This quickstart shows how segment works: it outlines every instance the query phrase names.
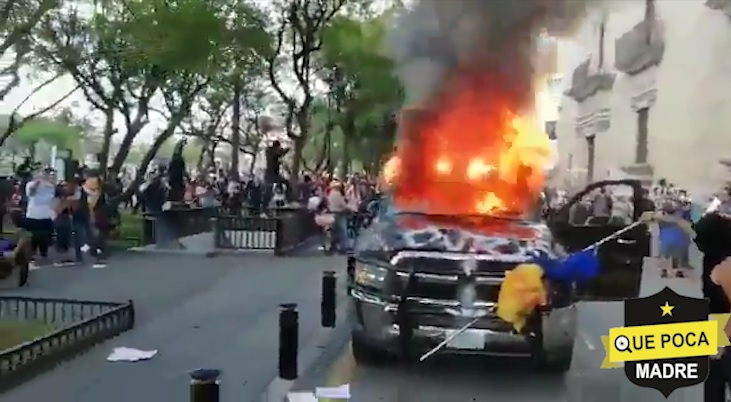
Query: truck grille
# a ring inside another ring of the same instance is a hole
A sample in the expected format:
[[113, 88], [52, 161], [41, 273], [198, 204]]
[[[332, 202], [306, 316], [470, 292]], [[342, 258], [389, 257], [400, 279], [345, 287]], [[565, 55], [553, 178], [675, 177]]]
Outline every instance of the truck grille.
[[[442, 283], [430, 282], [426, 279], [417, 279], [414, 285], [408, 295], [411, 297], [416, 297], [443, 300], [458, 300], [459, 285], [456, 281], [451, 283], [445, 282]], [[478, 284], [475, 285], [476, 293], [476, 299], [480, 301], [493, 302], [497, 302], [499, 291], [499, 286], [494, 285]], [[407, 279], [403, 277], [402, 281], [404, 286]]]
[[[416, 257], [414, 258], [404, 258], [399, 261], [398, 266], [401, 269], [410, 270], [414, 265], [416, 272], [431, 274], [449, 274], [454, 275], [463, 273], [462, 261], [458, 261], [446, 259], [422, 257]], [[519, 264], [513, 262], [491, 261], [477, 261], [477, 267], [474, 273], [478, 275], [496, 275], [503, 276], [505, 272], [510, 270]]]
[[[408, 278], [408, 274], [413, 266], [417, 276], [415, 282], [407, 294], [411, 297], [416, 297], [443, 300], [457, 300], [460, 287], [473, 281], [476, 292], [476, 300], [490, 302], [497, 302], [501, 281], [506, 272], [514, 268], [517, 264], [513, 262], [485, 261], [478, 261], [477, 267], [472, 276], [466, 276], [462, 267], [462, 262], [446, 259], [417, 257], [419, 258], [406, 258], [400, 261], [398, 267], [400, 274], [394, 292], [402, 296]], [[494, 279], [485, 284], [481, 279]]]

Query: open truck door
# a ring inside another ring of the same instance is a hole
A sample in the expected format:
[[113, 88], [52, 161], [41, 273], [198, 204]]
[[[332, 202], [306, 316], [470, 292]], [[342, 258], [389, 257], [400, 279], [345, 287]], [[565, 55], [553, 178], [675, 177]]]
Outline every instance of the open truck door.
[[[639, 181], [629, 179], [601, 181], [591, 184], [571, 198], [565, 205], [549, 214], [548, 225], [552, 232], [555, 240], [569, 252], [581, 250], [637, 221], [642, 214], [644, 191]], [[599, 277], [589, 283], [577, 286], [577, 296], [579, 300], [590, 301], [606, 301], [621, 300], [639, 296], [644, 257], [650, 255], [651, 236], [647, 224], [641, 224], [598, 247], [598, 252], [601, 269]], [[589, 204], [598, 195], [602, 188], [609, 194], [619, 195], [619, 205], [612, 205], [614, 212], [621, 210], [625, 212], [624, 217], [615, 217], [608, 220], [591, 218]]]

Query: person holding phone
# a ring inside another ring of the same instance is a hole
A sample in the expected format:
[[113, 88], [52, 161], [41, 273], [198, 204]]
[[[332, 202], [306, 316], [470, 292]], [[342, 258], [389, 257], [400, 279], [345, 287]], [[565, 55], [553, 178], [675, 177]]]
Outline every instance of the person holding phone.
[[52, 173], [49, 168], [35, 175], [32, 181], [28, 183], [26, 187], [27, 205], [22, 227], [31, 233], [31, 243], [33, 252], [38, 252], [40, 258], [36, 260], [36, 264], [41, 264], [48, 263], [48, 252], [51, 244], [54, 227], [53, 220], [55, 216], [54, 208], [56, 199], [56, 186], [52, 179]]

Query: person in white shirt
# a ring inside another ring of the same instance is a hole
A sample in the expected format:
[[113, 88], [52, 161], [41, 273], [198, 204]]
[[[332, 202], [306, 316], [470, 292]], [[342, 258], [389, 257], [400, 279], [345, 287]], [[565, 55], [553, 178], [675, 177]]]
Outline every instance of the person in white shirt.
[[212, 208], [217, 206], [216, 195], [215, 190], [212, 185], [204, 181], [199, 181], [195, 188], [195, 195], [197, 199], [200, 206], [204, 208]]
[[272, 187], [272, 196], [269, 203], [269, 209], [283, 208], [287, 204], [286, 191], [284, 184], [280, 183], [275, 183]]
[[23, 221], [23, 228], [27, 230], [31, 233], [31, 241], [33, 252], [38, 251], [42, 260], [46, 260], [48, 256], [48, 251], [52, 241], [52, 236], [54, 228], [53, 220], [55, 216], [54, 206], [56, 201], [56, 186], [53, 181], [51, 171], [47, 170], [35, 176], [33, 181], [29, 182], [26, 187], [27, 203], [25, 217]]
[[312, 195], [308, 198], [307, 205], [307, 209], [312, 212], [320, 212], [324, 201], [323, 191], [318, 187], [313, 191]]
[[348, 218], [350, 214], [350, 210], [346, 199], [343, 193], [344, 191], [342, 182], [335, 181], [331, 184], [328, 196], [328, 209], [334, 214], [335, 218], [333, 229], [333, 233], [335, 236], [336, 243], [336, 248], [342, 252], [346, 251], [349, 245], [348, 232]]

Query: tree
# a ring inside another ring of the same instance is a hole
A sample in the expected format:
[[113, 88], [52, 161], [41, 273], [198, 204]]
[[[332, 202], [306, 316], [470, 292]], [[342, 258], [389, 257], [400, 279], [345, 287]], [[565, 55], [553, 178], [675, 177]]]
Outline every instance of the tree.
[[14, 109], [7, 117], [7, 121], [0, 127], [0, 146], [3, 146], [9, 138], [26, 124], [48, 113], [57, 107], [71, 96], [78, 88], [77, 86], [65, 94], [52, 102], [30, 114], [21, 117], [19, 110], [39, 92], [44, 88], [53, 83], [61, 76], [58, 73], [53, 76], [34, 88]]
[[[190, 113], [200, 94], [218, 74], [229, 72], [221, 70], [232, 57], [232, 32], [228, 27], [225, 16], [230, 7], [246, 3], [242, 1], [227, 2], [213, 2], [202, 0], [183, 0], [173, 3], [163, 0], [132, 0], [123, 2], [102, 1], [93, 9], [70, 6], [52, 13], [45, 19], [34, 45], [34, 51], [39, 62], [60, 72], [68, 73], [79, 85], [89, 103], [105, 115], [104, 139], [100, 162], [116, 173], [127, 158], [135, 138], [149, 122], [150, 113], [159, 112], [166, 118], [167, 124], [157, 135], [140, 162], [140, 172], [144, 172], [161, 146], [173, 135]], [[112, 137], [116, 134], [115, 122], [121, 118], [124, 127], [118, 151], [111, 164], [107, 164]], [[139, 174], [123, 197], [129, 196], [141, 179]], [[268, 42], [261, 48], [269, 48]]]
[[341, 156], [337, 145], [342, 144], [342, 133], [339, 127], [335, 122], [337, 112], [331, 103], [330, 97], [325, 96], [317, 99], [313, 104], [311, 116], [311, 138], [304, 147], [302, 161], [303, 167], [306, 171], [319, 173], [325, 171], [332, 174], [334, 170], [334, 165], [333, 161], [340, 160]]
[[[198, 113], [194, 114], [197, 118], [192, 117], [183, 127], [186, 133], [195, 138], [203, 145], [203, 149], [209, 157], [209, 165], [213, 165], [213, 161], [217, 145], [222, 143], [231, 145], [232, 153], [243, 153], [251, 156], [250, 170], [254, 166], [261, 149], [262, 142], [268, 132], [273, 129], [274, 124], [271, 117], [266, 114], [267, 106], [272, 102], [271, 97], [263, 87], [264, 82], [252, 80], [242, 91], [239, 103], [241, 111], [238, 117], [239, 123], [236, 134], [238, 138], [234, 139], [234, 134], [226, 135], [220, 129], [227, 123], [226, 118], [233, 116], [231, 103], [225, 102], [229, 97], [219, 94], [212, 93], [204, 97], [204, 101], [198, 105]], [[204, 161], [200, 160], [197, 165], [202, 166]]]
[[[0, 51], [0, 59], [11, 61], [0, 69], [0, 101], [4, 100], [9, 93], [21, 83], [20, 69], [28, 63], [32, 50], [32, 35], [45, 16], [62, 5], [62, 0], [5, 0], [0, 7]], [[70, 91], [59, 99], [34, 112], [23, 117], [19, 115], [19, 110], [42, 89], [55, 82], [60, 77], [59, 73], [48, 77], [20, 102], [8, 116], [7, 122], [0, 131], [0, 147], [4, 144], [11, 135], [26, 123], [40, 116], [53, 109], [70, 96], [75, 90]]]
[[196, 164], [197, 171], [203, 170], [205, 166], [210, 167], [214, 165], [216, 147], [223, 137], [219, 132], [221, 128], [225, 126], [227, 114], [231, 106], [230, 102], [233, 96], [229, 81], [214, 81], [201, 93], [190, 114], [181, 123], [181, 129], [184, 134], [194, 138], [194, 142], [202, 149]]
[[[104, 138], [100, 155], [102, 164], [107, 165], [112, 138], [116, 133], [114, 122], [120, 117], [125, 126], [116, 156], [110, 165], [112, 172], [118, 172], [130, 151], [134, 139], [148, 123], [153, 102], [164, 103], [170, 118], [168, 126], [159, 135], [168, 138], [184, 116], [188, 114], [193, 99], [206, 84], [208, 74], [214, 62], [215, 44], [222, 26], [214, 10], [206, 2], [197, 0], [183, 0], [173, 5], [161, 0], [144, 1], [136, 0], [122, 3], [102, 2], [89, 12], [89, 6], [69, 6], [49, 14], [44, 20], [35, 43], [34, 51], [38, 61], [47, 67], [70, 75], [78, 84], [88, 102], [105, 115]], [[153, 143], [150, 157], [142, 160], [151, 160], [157, 150], [155, 145], [164, 143], [167, 138], [161, 138]]]
[[78, 153], [83, 135], [81, 128], [74, 126], [67, 122], [61, 120], [43, 119], [36, 119], [29, 122], [15, 132], [13, 136], [15, 142], [27, 148], [31, 158], [35, 159], [35, 155], [36, 145], [40, 142], [44, 142], [50, 145], [69, 149], [74, 153]]
[[4, 0], [0, 8], [0, 46], [0, 58], [4, 60], [9, 59], [10, 63], [0, 68], [0, 101], [4, 100], [10, 91], [19, 85], [21, 81], [19, 71], [26, 61], [26, 57], [31, 49], [29, 38], [34, 28], [47, 13], [59, 5], [59, 0]]
[[[316, 57], [323, 45], [323, 34], [328, 24], [346, 4], [347, 0], [292, 0], [277, 4], [273, 35], [274, 39], [273, 51], [268, 62], [268, 71], [270, 83], [286, 107], [284, 127], [288, 136], [293, 142], [292, 162], [291, 171], [294, 180], [298, 178], [303, 150], [310, 133], [311, 108], [315, 97], [313, 93], [313, 76], [316, 69]], [[297, 85], [297, 91], [294, 93], [286, 92], [284, 82], [293, 78]]]
[[335, 124], [339, 127], [342, 137], [341, 155], [342, 160], [343, 174], [347, 174], [354, 160], [360, 161], [366, 170], [375, 171], [383, 160], [384, 156], [392, 150], [395, 131], [393, 119], [394, 113], [401, 105], [403, 98], [403, 92], [399, 81], [395, 74], [393, 62], [380, 52], [383, 43], [388, 15], [374, 16], [352, 13], [348, 15], [337, 15], [326, 28], [324, 32], [324, 38], [320, 61], [322, 65], [321, 75], [330, 87], [329, 97]]

